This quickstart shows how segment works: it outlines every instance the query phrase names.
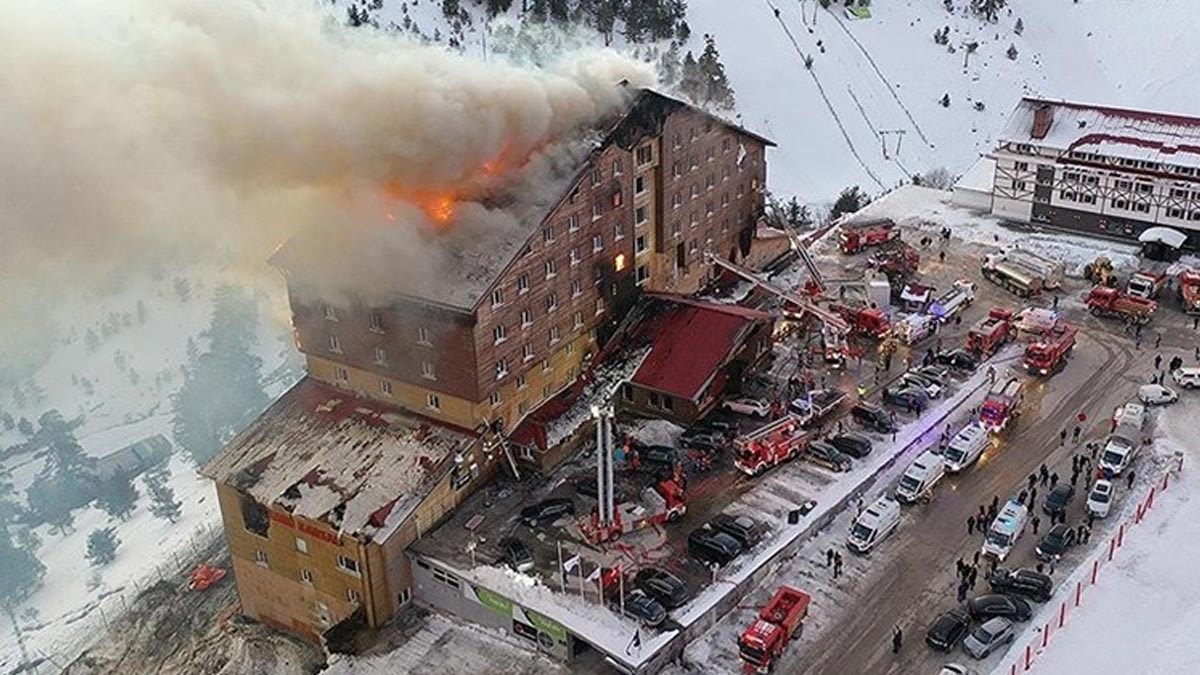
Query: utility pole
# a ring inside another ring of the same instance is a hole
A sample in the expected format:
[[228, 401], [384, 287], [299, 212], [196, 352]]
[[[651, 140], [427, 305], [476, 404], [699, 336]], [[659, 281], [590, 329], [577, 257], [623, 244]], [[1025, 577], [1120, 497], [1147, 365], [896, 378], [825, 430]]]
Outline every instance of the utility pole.
[[11, 603], [5, 600], [4, 605], [5, 611], [12, 625], [19, 649], [20, 659], [20, 663], [25, 672], [31, 672], [38, 675], [38, 666], [30, 661], [29, 653], [24, 636], [19, 626], [16, 614]]
[[887, 136], [892, 135], [897, 136], [895, 155], [899, 157], [902, 140], [906, 132], [904, 129], [897, 129], [893, 130], [881, 130], [878, 132], [882, 147], [883, 159], [890, 159], [887, 147]]

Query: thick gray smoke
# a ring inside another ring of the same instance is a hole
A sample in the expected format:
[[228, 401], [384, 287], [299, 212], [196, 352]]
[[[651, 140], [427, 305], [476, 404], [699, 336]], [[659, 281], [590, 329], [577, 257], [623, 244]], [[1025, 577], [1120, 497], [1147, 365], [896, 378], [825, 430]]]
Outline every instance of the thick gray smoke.
[[[644, 65], [608, 50], [577, 51], [539, 69], [473, 59], [436, 47], [416, 45], [393, 36], [346, 28], [325, 4], [300, 0], [3, 0], [0, 11], [0, 303], [27, 296], [28, 289], [52, 278], [81, 282], [148, 257], [213, 253], [259, 264], [283, 240], [301, 228], [322, 227], [332, 235], [368, 217], [382, 195], [420, 202], [447, 192], [465, 197], [494, 180], [497, 169], [507, 177], [552, 149], [555, 141], [611, 112], [622, 97], [617, 81], [651, 85], [653, 73]], [[419, 218], [427, 209], [398, 209]]]

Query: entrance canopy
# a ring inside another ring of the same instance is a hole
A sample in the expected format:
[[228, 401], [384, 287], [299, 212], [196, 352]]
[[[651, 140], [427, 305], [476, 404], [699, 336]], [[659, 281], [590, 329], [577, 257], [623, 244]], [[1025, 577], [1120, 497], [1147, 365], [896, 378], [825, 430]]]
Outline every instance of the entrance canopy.
[[1183, 245], [1187, 238], [1185, 234], [1175, 229], [1164, 227], [1150, 227], [1139, 235], [1139, 242], [1146, 243], [1155, 243], [1160, 244], [1177, 249]]

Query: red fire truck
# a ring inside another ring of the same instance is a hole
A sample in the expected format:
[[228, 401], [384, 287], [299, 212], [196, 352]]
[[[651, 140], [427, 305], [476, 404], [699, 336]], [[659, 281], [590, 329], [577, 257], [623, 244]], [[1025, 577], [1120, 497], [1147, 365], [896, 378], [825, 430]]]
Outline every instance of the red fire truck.
[[986, 429], [993, 432], [998, 432], [1004, 429], [1011, 420], [1017, 416], [1022, 397], [1022, 385], [1020, 380], [1014, 377], [1006, 381], [997, 380], [990, 389], [980, 411], [980, 423]]
[[1011, 310], [1003, 308], [992, 308], [986, 317], [981, 319], [969, 329], [966, 346], [967, 350], [981, 355], [992, 355], [1005, 343], [1012, 338], [1015, 331], [1013, 324], [1013, 315]]
[[1093, 315], [1116, 317], [1129, 320], [1135, 324], [1145, 324], [1149, 322], [1157, 307], [1157, 303], [1153, 300], [1129, 295], [1113, 288], [1098, 286], [1093, 288], [1085, 298], [1085, 302]]
[[594, 510], [591, 517], [582, 521], [580, 525], [583, 533], [589, 541], [595, 544], [617, 540], [624, 534], [645, 528], [677, 520], [687, 512], [682, 483], [676, 476], [659, 481], [655, 484], [645, 487], [641, 492], [640, 499], [622, 502], [616, 505], [613, 522], [605, 525], [598, 522], [598, 511]]
[[1181, 272], [1178, 278], [1178, 291], [1181, 304], [1183, 311], [1188, 314], [1200, 314], [1200, 271], [1188, 269]]
[[863, 335], [878, 339], [886, 337], [891, 332], [891, 324], [886, 314], [877, 308], [865, 307], [854, 307], [838, 304], [831, 304], [830, 309], [840, 315], [850, 327], [852, 333]]
[[1038, 337], [1038, 339], [1027, 346], [1024, 357], [1024, 363], [1029, 373], [1034, 374], [1046, 375], [1054, 372], [1060, 367], [1065, 366], [1066, 361], [1076, 342], [1077, 327], [1062, 322], [1059, 325]]
[[808, 447], [809, 435], [802, 428], [800, 420], [793, 415], [789, 414], [776, 421], [735, 440], [735, 466], [744, 473], [752, 476], [757, 475], [776, 465], [798, 456]]
[[756, 619], [743, 633], [739, 640], [739, 654], [744, 663], [744, 672], [768, 673], [775, 661], [801, 627], [811, 601], [810, 595], [796, 588], [784, 585], [780, 587], [769, 601], [760, 611]]
[[839, 225], [839, 242], [841, 251], [846, 254], [854, 254], [872, 246], [877, 246], [900, 237], [900, 231], [891, 219], [875, 219], [856, 222], [846, 222]]

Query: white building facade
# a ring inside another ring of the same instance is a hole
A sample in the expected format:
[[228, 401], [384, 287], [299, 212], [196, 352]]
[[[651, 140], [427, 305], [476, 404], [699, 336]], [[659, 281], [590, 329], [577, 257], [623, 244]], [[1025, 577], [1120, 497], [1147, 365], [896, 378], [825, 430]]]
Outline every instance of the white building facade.
[[1095, 234], [1135, 239], [1149, 227], [1163, 226], [1178, 230], [1188, 236], [1183, 248], [1200, 250], [1200, 118], [1024, 98], [1015, 109], [994, 152], [995, 166], [991, 212], [1002, 218]]

